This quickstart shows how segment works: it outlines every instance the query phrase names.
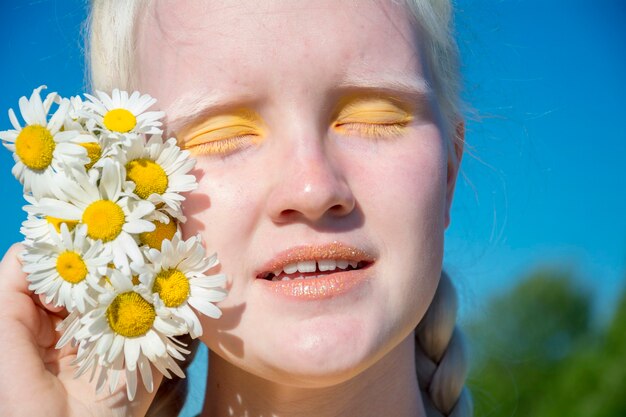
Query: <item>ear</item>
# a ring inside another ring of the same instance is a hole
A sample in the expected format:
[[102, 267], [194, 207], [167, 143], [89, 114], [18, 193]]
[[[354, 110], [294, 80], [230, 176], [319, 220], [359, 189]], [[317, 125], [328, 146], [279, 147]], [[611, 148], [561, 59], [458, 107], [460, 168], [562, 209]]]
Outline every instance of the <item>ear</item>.
[[447, 174], [446, 201], [445, 224], [446, 229], [450, 223], [450, 211], [451, 207], [456, 183], [458, 175], [463, 154], [465, 133], [465, 125], [463, 121], [461, 121], [456, 125], [455, 136], [453, 142], [453, 146], [448, 155]]

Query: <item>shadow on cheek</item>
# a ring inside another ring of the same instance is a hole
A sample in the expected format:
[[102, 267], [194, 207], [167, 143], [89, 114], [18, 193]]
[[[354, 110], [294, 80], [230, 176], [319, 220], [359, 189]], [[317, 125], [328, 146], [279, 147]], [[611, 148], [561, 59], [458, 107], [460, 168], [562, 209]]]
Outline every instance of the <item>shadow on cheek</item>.
[[246, 307], [246, 303], [242, 303], [234, 306], [221, 308], [223, 314], [221, 318], [217, 320], [211, 320], [208, 325], [203, 325], [204, 332], [202, 339], [209, 347], [214, 346], [216, 341], [220, 349], [236, 357], [241, 358], [244, 354], [244, 343], [241, 338], [232, 334], [230, 330], [235, 329], [239, 324]]
[[182, 225], [183, 235], [186, 238], [194, 235], [205, 230], [205, 225], [200, 219], [199, 213], [200, 214], [209, 209], [211, 205], [211, 201], [208, 195], [195, 191], [186, 195], [186, 199], [183, 205], [183, 214], [187, 217], [187, 221]]

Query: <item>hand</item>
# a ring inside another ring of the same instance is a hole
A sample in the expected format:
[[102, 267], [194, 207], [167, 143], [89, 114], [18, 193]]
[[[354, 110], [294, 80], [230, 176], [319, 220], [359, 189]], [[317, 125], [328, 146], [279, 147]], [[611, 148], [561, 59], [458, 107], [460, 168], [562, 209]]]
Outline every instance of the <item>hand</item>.
[[30, 417], [37, 416], [66, 417], [143, 416], [148, 408], [160, 383], [160, 372], [153, 372], [155, 388], [153, 393], [147, 393], [140, 383], [133, 402], [127, 400], [125, 383], [121, 383], [112, 395], [105, 390], [98, 396], [95, 392], [95, 381], [89, 382], [89, 372], [79, 378], [74, 378], [75, 367], [71, 365], [77, 351], [68, 344], [61, 350], [54, 349], [61, 334], [55, 331], [56, 326], [67, 314], [64, 309], [55, 308], [42, 302], [43, 299], [29, 291], [26, 277], [18, 257], [24, 247], [18, 244], [11, 247], [0, 264], [0, 417]]

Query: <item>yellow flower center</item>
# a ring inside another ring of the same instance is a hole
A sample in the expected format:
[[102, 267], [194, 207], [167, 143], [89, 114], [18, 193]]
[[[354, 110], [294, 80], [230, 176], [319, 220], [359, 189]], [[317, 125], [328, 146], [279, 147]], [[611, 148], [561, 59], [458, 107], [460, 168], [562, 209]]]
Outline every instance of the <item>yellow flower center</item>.
[[69, 231], [72, 231], [78, 223], [78, 221], [63, 219], [50, 216], [46, 216], [45, 218], [48, 223], [52, 224], [57, 232], [58, 233], [62, 232], [60, 228], [63, 223], [67, 226]]
[[111, 329], [116, 333], [129, 338], [141, 336], [147, 333], [151, 328], [154, 322], [156, 315], [154, 307], [137, 293], [132, 291], [117, 295], [106, 310], [106, 318]]
[[153, 161], [148, 159], [141, 158], [130, 161], [126, 165], [127, 175], [127, 179], [136, 183], [135, 193], [142, 199], [147, 199], [152, 193], [162, 194], [167, 190], [168, 182], [168, 178], [163, 168]]
[[190, 293], [190, 288], [189, 281], [185, 275], [180, 271], [176, 269], [171, 269], [167, 270], [162, 270], [156, 277], [152, 290], [158, 294], [166, 306], [171, 308], [180, 306], [184, 302], [186, 301]]
[[171, 240], [176, 232], [177, 229], [175, 220], [170, 217], [170, 222], [166, 224], [158, 221], [151, 222], [155, 225], [155, 230], [151, 232], [144, 232], [139, 235], [139, 239], [141, 243], [155, 249], [160, 250], [163, 240]]
[[48, 167], [52, 162], [55, 145], [54, 139], [48, 128], [38, 125], [29, 125], [22, 129], [15, 141], [16, 153], [22, 163], [32, 170], [42, 170]]
[[108, 130], [123, 133], [129, 132], [136, 126], [137, 122], [135, 117], [128, 109], [119, 108], [108, 111], [104, 116], [103, 121], [104, 125]]
[[87, 267], [81, 256], [75, 252], [71, 251], [62, 252], [57, 259], [56, 268], [61, 278], [70, 283], [76, 284], [84, 280], [88, 273]]
[[85, 210], [82, 217], [82, 223], [87, 224], [87, 235], [93, 239], [98, 239], [104, 242], [112, 241], [121, 233], [125, 220], [125, 216], [121, 207], [112, 201], [106, 200], [99, 200], [90, 204]]
[[79, 144], [87, 150], [87, 155], [91, 161], [84, 166], [87, 170], [91, 169], [96, 162], [100, 159], [102, 150], [99, 144], [95, 142], [88, 142]]

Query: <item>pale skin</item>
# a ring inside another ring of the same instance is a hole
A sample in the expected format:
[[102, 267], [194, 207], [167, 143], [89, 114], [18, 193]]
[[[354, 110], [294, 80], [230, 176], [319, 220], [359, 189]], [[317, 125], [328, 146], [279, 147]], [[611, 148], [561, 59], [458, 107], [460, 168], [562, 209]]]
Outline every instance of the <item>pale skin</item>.
[[[138, 23], [136, 88], [157, 98], [159, 108], [167, 112], [166, 128], [197, 156], [198, 191], [189, 196], [185, 209], [190, 221], [183, 227], [186, 235], [201, 233], [208, 249], [218, 252], [222, 270], [229, 278], [229, 297], [219, 305], [225, 314], [221, 320], [204, 319], [202, 341], [210, 347], [210, 367], [203, 416], [381, 416], [424, 416], [415, 372], [413, 331], [432, 299], [441, 268], [443, 241], [462, 148], [457, 145], [451, 155], [438, 113], [419, 52], [419, 39], [402, 6], [380, 2], [284, 2], [270, 1], [229, 3], [185, 1], [172, 8], [172, 2], [153, 2]], [[23, 415], [143, 415], [153, 396], [138, 389], [138, 398], [129, 405], [121, 392], [112, 398], [95, 398], [93, 385], [72, 378], [71, 351], [57, 352], [52, 348], [58, 336], [51, 329], [63, 312], [55, 312], [30, 295], [13, 247], [0, 265], [1, 293], [0, 348], [4, 353], [0, 374], [12, 376], [0, 381], [0, 415]], [[285, 250], [298, 246], [315, 246], [337, 241], [365, 250], [374, 257], [365, 280], [354, 289], [330, 298], [298, 301], [268, 294], [257, 276], [258, 269]]]

